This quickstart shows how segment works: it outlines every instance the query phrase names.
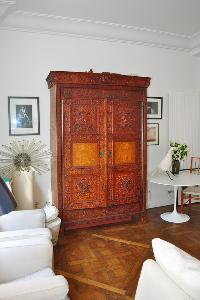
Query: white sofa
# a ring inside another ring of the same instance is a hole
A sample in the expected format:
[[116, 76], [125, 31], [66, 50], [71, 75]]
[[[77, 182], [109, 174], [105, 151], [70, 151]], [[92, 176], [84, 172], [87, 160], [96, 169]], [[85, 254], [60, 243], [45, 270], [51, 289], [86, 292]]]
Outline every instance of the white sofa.
[[44, 237], [40, 237], [38, 238], [34, 238], [21, 240], [9, 241], [0, 243], [0, 300], [65, 300], [69, 299], [67, 295], [69, 290], [67, 280], [62, 276], [56, 276], [52, 270], [52, 254], [53, 256], [52, 244], [48, 238]]
[[[7, 214], [0, 216], [0, 240], [11, 239], [15, 239], [19, 237], [24, 238], [31, 236], [31, 237], [36, 236], [46, 236], [52, 239], [53, 244], [56, 244], [60, 228], [61, 221], [58, 217], [58, 210], [54, 206], [50, 206], [43, 209], [24, 210], [18, 211], [13, 211]], [[18, 232], [13, 231], [19, 231]]]
[[152, 242], [155, 260], [150, 259], [145, 261], [142, 268], [135, 296], [135, 300], [187, 300], [191, 299], [196, 300], [200, 300], [200, 261], [190, 255], [169, 242], [156, 238]]

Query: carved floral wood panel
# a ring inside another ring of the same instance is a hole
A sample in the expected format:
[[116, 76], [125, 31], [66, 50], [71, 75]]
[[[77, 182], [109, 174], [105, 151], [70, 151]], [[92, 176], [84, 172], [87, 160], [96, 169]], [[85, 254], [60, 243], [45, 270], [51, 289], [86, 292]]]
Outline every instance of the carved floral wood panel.
[[97, 115], [98, 113], [97, 108], [90, 104], [82, 104], [80, 105], [73, 105], [71, 109], [71, 113], [70, 117], [71, 121], [69, 122], [74, 125], [72, 126], [71, 127], [71, 134], [81, 134], [79, 133], [86, 134], [97, 134], [97, 126], [98, 128], [97, 120], [98, 122]]
[[67, 188], [66, 186], [66, 190], [68, 190], [68, 196], [66, 196], [65, 207], [65, 208], [70, 210], [74, 209], [78, 209], [89, 208], [98, 207], [101, 205], [99, 197], [99, 176], [95, 175], [74, 175], [76, 176], [71, 176], [66, 182]]
[[138, 181], [138, 177], [140, 176], [139, 172], [130, 173], [126, 172], [127, 173], [114, 172], [113, 175], [113, 181], [114, 185], [113, 192], [113, 197], [110, 202], [110, 204], [118, 205], [121, 204], [127, 203], [136, 202], [140, 201], [141, 192], [140, 191], [141, 184]]

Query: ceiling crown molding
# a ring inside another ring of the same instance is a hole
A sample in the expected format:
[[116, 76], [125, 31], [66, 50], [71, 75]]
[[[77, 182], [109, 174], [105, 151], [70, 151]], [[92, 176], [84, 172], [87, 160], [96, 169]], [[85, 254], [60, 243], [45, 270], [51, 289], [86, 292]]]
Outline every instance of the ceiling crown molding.
[[[7, 15], [1, 24], [1, 29], [18, 30], [32, 32], [36, 32], [52, 34], [68, 35], [85, 38], [96, 39], [106, 41], [116, 41], [133, 44], [137, 44], [168, 49], [178, 50], [191, 53], [196, 56], [195, 51], [200, 45], [200, 33], [194, 34], [193, 36], [189, 36], [162, 31], [148, 29], [148, 28], [135, 27], [131, 26], [113, 23], [66, 17], [59, 16], [26, 11], [17, 10]], [[13, 3], [14, 1], [0, 1], [1, 6], [1, 2], [6, 2]]]
[[196, 32], [198, 33], [193, 34], [191, 37], [190, 45], [191, 47], [191, 54], [194, 56], [200, 56], [200, 32]]
[[6, 12], [10, 7], [16, 4], [16, 1], [10, 1], [4, 0], [0, 0], [0, 21], [1, 19], [1, 18]]

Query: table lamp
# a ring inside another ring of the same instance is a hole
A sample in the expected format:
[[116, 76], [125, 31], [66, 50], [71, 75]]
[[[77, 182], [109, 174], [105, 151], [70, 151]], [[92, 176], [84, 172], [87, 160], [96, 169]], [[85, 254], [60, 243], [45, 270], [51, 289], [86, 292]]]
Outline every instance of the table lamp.
[[170, 148], [165, 156], [160, 162], [153, 172], [152, 172], [151, 176], [152, 176], [157, 172], [161, 171], [162, 172], [166, 172], [166, 173], [171, 180], [173, 180], [172, 176], [175, 176], [171, 173], [172, 159], [172, 148]]

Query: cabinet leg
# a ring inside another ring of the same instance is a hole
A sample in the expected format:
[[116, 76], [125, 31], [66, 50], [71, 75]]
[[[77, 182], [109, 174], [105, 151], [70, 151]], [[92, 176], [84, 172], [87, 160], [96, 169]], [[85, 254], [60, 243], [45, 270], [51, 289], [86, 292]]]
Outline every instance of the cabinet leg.
[[61, 225], [60, 232], [60, 236], [64, 236], [65, 234], [64, 226]]
[[148, 214], [145, 213], [141, 214], [140, 219], [141, 223], [146, 223], [147, 221], [147, 215]]

